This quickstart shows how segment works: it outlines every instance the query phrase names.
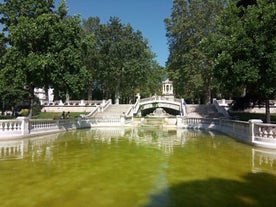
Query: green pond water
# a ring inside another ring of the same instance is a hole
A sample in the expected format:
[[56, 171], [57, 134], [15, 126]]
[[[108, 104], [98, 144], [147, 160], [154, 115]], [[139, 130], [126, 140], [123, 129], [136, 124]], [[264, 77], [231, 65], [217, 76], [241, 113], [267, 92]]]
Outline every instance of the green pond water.
[[257, 148], [240, 143], [226, 136], [209, 132], [178, 130], [171, 130], [159, 128], [107, 128], [101, 129], [80, 130], [31, 138], [22, 140], [6, 141], [0, 141], [0, 207], [110, 207], [152, 207], [207, 206], [213, 207], [238, 206], [275, 206], [276, 198], [276, 151]]

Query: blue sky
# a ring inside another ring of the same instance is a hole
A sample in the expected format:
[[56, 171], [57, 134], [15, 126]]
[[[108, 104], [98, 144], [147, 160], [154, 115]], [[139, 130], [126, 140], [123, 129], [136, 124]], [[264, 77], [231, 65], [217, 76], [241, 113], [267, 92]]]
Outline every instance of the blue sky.
[[[119, 17], [124, 25], [125, 24], [130, 23], [133, 28], [142, 32], [144, 38], [148, 40], [152, 52], [156, 54], [156, 60], [161, 66], [165, 66], [165, 61], [166, 63], [169, 54], [166, 35], [166, 31], [164, 21], [165, 18], [170, 17], [172, 5], [172, 0], [66, 0], [66, 4], [67, 4], [70, 15], [75, 15], [79, 14], [82, 18], [86, 19], [89, 17], [93, 17], [98, 16], [103, 24], [107, 23], [110, 17]], [[56, 0], [56, 3], [60, 2], [60, 0]], [[4, 0], [0, 0], [1, 3]]]
[[93, 17], [98, 16], [104, 25], [108, 21], [110, 17], [119, 17], [124, 25], [125, 24], [130, 23], [133, 29], [142, 31], [143, 37], [147, 39], [151, 48], [152, 52], [156, 54], [156, 60], [161, 66], [165, 66], [168, 56], [168, 48], [166, 36], [166, 31], [164, 23], [164, 18], [170, 17], [171, 10], [172, 6], [172, 0], [67, 0], [66, 3], [68, 7], [70, 15], [80, 14], [81, 18], [86, 19], [91, 16]]

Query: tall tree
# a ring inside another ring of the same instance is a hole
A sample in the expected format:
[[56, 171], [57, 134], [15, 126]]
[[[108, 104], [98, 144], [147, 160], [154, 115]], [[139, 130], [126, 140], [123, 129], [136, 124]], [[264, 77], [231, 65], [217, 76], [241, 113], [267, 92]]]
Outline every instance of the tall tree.
[[174, 0], [171, 17], [166, 19], [165, 20], [170, 53], [167, 65], [170, 77], [174, 82], [176, 93], [180, 96], [184, 96], [186, 100], [193, 102], [197, 101], [210, 102], [211, 100], [211, 91], [214, 87], [214, 83], [212, 69], [212, 60], [209, 59], [201, 52], [199, 42], [211, 32], [216, 30], [216, 16], [223, 8], [226, 1], [220, 1], [212, 0], [208, 1], [202, 0], [191, 1], [185, 0]]
[[215, 59], [215, 75], [220, 78], [221, 84], [226, 88], [233, 91], [243, 89], [247, 95], [255, 97], [255, 101], [265, 101], [266, 109], [266, 121], [270, 123], [270, 118], [269, 99], [275, 97], [276, 93], [276, 38], [274, 34], [276, 33], [276, 6], [274, 1], [268, 0], [257, 0], [255, 5], [255, 2], [243, 4], [241, 0], [237, 5], [233, 3], [229, 4], [223, 13], [219, 17], [218, 33], [210, 35], [205, 41], [206, 51], [212, 47], [211, 54]]
[[[99, 42], [100, 30], [102, 26], [100, 23], [100, 19], [97, 17], [90, 17], [86, 20], [85, 18], [82, 22], [82, 61], [85, 66], [90, 74], [89, 79], [87, 83], [87, 92], [88, 100], [92, 100], [92, 96], [93, 88], [96, 92], [97, 88], [98, 87], [94, 85], [99, 79], [98, 74], [100, 58], [99, 51]], [[96, 96], [96, 98], [100, 98], [97, 95]]]
[[151, 62], [154, 56], [151, 52], [148, 45], [147, 41], [143, 37], [141, 31], [134, 31], [130, 24], [125, 25], [121, 23], [120, 19], [116, 17], [111, 17], [108, 23], [103, 26], [101, 31], [100, 42], [100, 53], [101, 57], [99, 74], [100, 74], [101, 81], [105, 89], [107, 94], [114, 95], [116, 103], [119, 103], [119, 98], [125, 94], [122, 94], [123, 91], [132, 90], [131, 88], [136, 88], [140, 86], [144, 81], [147, 74], [147, 70], [151, 68]]
[[6, 92], [9, 91], [27, 92], [30, 99], [30, 111], [29, 116], [32, 116], [32, 110], [34, 102], [34, 88], [39, 87], [47, 89], [50, 85], [55, 88], [55, 92], [62, 98], [67, 94], [78, 96], [81, 90], [83, 90], [87, 75], [86, 69], [81, 66], [80, 25], [80, 21], [79, 17], [71, 17], [67, 16], [67, 9], [64, 1], [61, 1], [56, 11], [54, 11], [54, 1], [48, 0], [39, 1], [33, 0], [5, 0], [0, 6], [1, 21], [4, 25], [4, 30], [7, 31], [7, 38], [9, 46], [6, 53], [2, 58], [4, 65], [1, 71], [0, 78], [1, 82], [9, 86], [4, 88]]

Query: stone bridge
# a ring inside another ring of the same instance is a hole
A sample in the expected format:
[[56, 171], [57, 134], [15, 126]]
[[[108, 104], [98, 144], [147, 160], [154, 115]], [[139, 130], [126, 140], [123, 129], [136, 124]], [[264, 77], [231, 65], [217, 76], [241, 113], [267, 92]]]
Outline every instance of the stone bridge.
[[179, 115], [184, 116], [185, 114], [185, 108], [183, 105], [184, 100], [182, 99], [176, 99], [172, 97], [157, 96], [153, 96], [153, 97], [141, 99], [138, 99], [133, 108], [133, 115], [145, 116], [153, 114], [156, 110], [157, 109], [162, 109], [163, 112], [168, 115], [172, 115], [174, 116]]

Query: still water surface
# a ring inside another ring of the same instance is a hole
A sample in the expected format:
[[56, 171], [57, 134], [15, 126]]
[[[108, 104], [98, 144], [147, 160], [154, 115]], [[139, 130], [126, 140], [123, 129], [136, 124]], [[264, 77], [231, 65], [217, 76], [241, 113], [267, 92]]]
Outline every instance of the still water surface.
[[0, 141], [0, 207], [110, 207], [151, 207], [208, 206], [274, 206], [276, 199], [276, 151], [267, 151], [239, 143], [228, 137], [217, 134], [196, 131], [137, 128], [126, 129], [120, 128], [110, 128], [73, 131], [21, 140], [5, 142]]

